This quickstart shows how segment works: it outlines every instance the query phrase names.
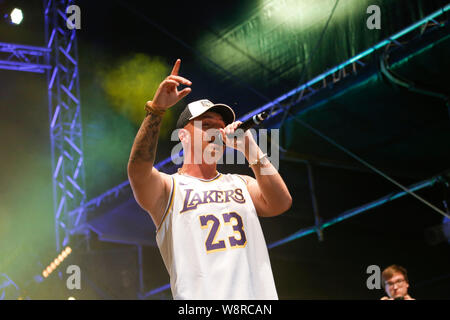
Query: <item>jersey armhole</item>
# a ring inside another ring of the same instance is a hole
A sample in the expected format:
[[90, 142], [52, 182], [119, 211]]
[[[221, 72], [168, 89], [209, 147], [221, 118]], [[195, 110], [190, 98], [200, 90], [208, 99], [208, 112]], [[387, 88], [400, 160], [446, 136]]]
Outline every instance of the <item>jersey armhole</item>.
[[248, 186], [248, 181], [241, 176], [240, 175], [236, 175], [246, 184], [244, 185]]
[[173, 204], [174, 195], [175, 187], [175, 181], [172, 175], [171, 178], [172, 182], [170, 194], [167, 205], [165, 210], [161, 221], [158, 227], [157, 228], [156, 233], [159, 231], [165, 220], [165, 219]]

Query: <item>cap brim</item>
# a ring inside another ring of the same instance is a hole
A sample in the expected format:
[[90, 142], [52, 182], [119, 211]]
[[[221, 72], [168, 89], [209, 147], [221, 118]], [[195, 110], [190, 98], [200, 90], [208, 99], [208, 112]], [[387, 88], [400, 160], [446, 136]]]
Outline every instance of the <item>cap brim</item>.
[[192, 120], [196, 118], [209, 111], [216, 112], [221, 115], [223, 119], [226, 126], [234, 122], [235, 120], [235, 114], [231, 107], [227, 105], [223, 104], [214, 104], [214, 105], [204, 111], [200, 114], [194, 117], [192, 117], [188, 120]]

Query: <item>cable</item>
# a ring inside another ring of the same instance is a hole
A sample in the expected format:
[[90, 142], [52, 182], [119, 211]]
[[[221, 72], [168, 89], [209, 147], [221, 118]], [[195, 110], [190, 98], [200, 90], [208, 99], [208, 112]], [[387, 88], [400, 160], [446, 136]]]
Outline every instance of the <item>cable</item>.
[[450, 218], [450, 215], [449, 215], [435, 206], [408, 189], [408, 188], [404, 186], [388, 176], [388, 175], [379, 170], [358, 156], [336, 142], [318, 130], [313, 128], [303, 121], [296, 118], [294, 114], [289, 114], [292, 116], [293, 120], [297, 122], [325, 140], [353, 158], [366, 166], [392, 183], [414, 197], [445, 217]]
[[383, 75], [391, 82], [407, 89], [410, 91], [425, 95], [431, 96], [437, 98], [444, 100], [446, 106], [449, 110], [449, 116], [450, 114], [450, 100], [448, 96], [442, 93], [436, 92], [426, 89], [420, 87], [411, 80], [405, 78], [397, 74], [390, 69], [388, 62], [389, 56], [386, 51], [380, 56], [379, 61], [380, 70]]

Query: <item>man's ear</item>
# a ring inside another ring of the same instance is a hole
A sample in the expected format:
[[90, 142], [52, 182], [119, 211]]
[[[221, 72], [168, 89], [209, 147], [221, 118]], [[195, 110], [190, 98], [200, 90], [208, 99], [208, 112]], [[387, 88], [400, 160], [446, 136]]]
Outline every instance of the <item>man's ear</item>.
[[190, 135], [189, 131], [183, 128], [178, 131], [178, 136], [181, 142], [188, 143], [190, 139]]

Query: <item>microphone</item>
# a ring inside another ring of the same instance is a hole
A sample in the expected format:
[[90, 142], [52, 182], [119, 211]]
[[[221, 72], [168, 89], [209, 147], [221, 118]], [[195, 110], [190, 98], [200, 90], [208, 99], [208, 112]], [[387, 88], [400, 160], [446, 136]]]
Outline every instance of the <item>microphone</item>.
[[[268, 112], [264, 111], [258, 114], [257, 114], [243, 122], [237, 127], [235, 131], [239, 129], [243, 130], [244, 132], [251, 128], [260, 124], [268, 117]], [[220, 142], [224, 145], [226, 145], [223, 139], [221, 134], [219, 134], [218, 137], [218, 143], [220, 143]], [[229, 137], [228, 134], [227, 137]]]
[[246, 131], [251, 128], [257, 125], [258, 125], [268, 117], [268, 112], [265, 112], [265, 111], [255, 115], [249, 119], [240, 124], [237, 128], [237, 129], [241, 129], [244, 131]]

